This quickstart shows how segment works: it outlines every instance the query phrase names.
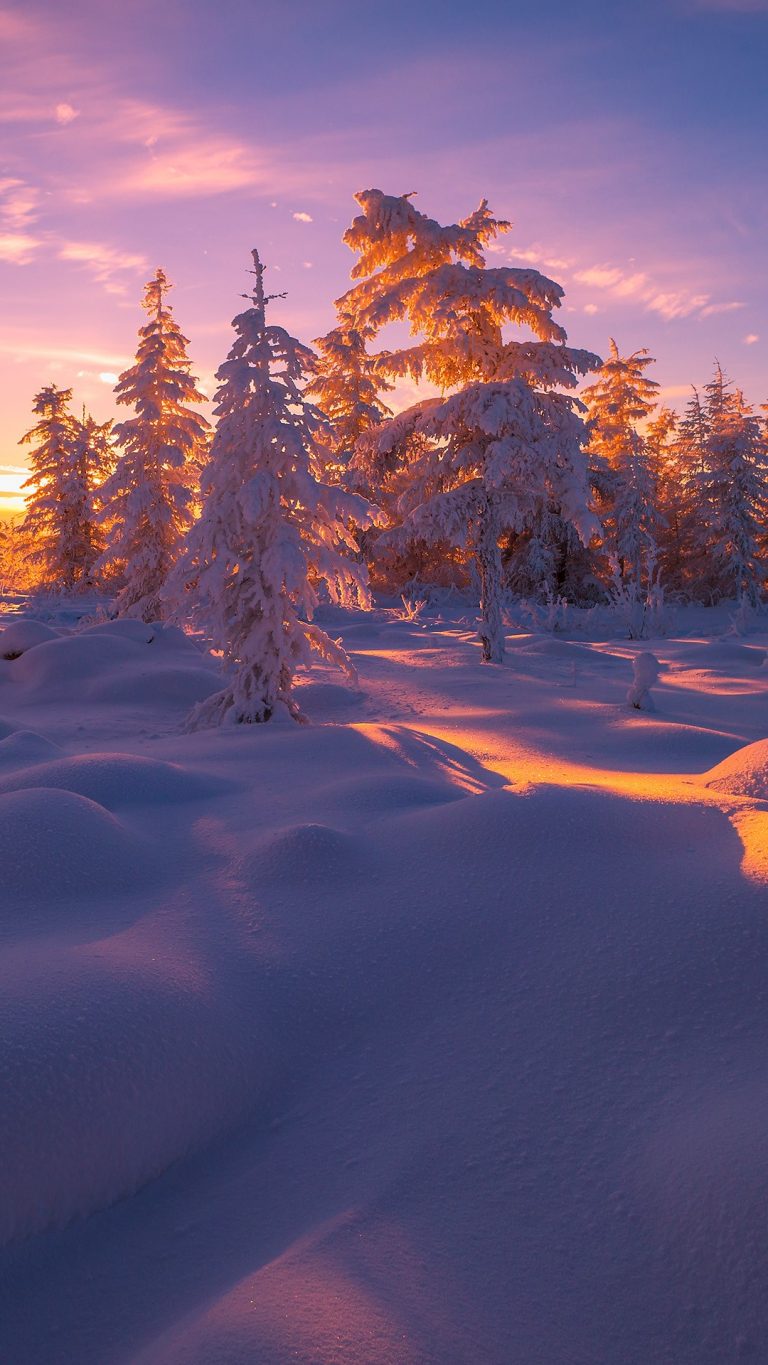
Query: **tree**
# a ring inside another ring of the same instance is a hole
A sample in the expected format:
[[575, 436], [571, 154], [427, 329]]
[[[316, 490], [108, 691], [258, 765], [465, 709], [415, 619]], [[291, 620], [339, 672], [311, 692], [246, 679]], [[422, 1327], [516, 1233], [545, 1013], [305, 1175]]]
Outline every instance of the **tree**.
[[[485, 662], [502, 662], [504, 651], [502, 612], [503, 576], [499, 541], [504, 530], [527, 530], [549, 503], [586, 540], [599, 528], [589, 509], [579, 400], [561, 390], [575, 387], [578, 377], [599, 365], [597, 356], [565, 346], [566, 334], [551, 316], [563, 297], [562, 288], [533, 269], [487, 268], [483, 248], [510, 225], [493, 217], [485, 201], [461, 223], [444, 227], [417, 210], [408, 195], [393, 198], [373, 189], [355, 196], [362, 210], [343, 238], [360, 257], [351, 274], [360, 281], [338, 303], [365, 335], [376, 335], [385, 324], [404, 321], [418, 339], [413, 345], [377, 356], [377, 367], [386, 377], [429, 381], [443, 390], [444, 396], [419, 403], [382, 425], [376, 448], [390, 463], [408, 469], [408, 483], [399, 503], [405, 519], [402, 527], [383, 536], [382, 542], [421, 540], [461, 547], [473, 557], [479, 582], [482, 656]], [[505, 340], [503, 330], [509, 323], [528, 328], [534, 339]]]
[[140, 330], [135, 364], [121, 375], [115, 392], [118, 403], [135, 407], [135, 416], [114, 426], [114, 436], [123, 453], [113, 473], [101, 491], [104, 523], [108, 526], [108, 541], [100, 564], [104, 569], [122, 572], [123, 584], [114, 605], [117, 616], [134, 616], [149, 621], [163, 614], [162, 587], [176, 559], [183, 535], [192, 523], [201, 463], [205, 449], [209, 424], [191, 405], [206, 401], [190, 372], [187, 338], [183, 336], [165, 300], [171, 286], [160, 268], [145, 287], [143, 305], [150, 319]]
[[92, 587], [94, 533], [92, 497], [92, 471], [85, 452], [82, 427], [68, 410], [73, 391], [52, 384], [42, 389], [35, 397], [33, 411], [40, 417], [35, 426], [21, 438], [20, 444], [31, 444], [30, 476], [22, 486], [28, 490], [26, 515], [20, 531], [30, 547], [28, 553], [29, 562], [38, 569], [40, 585], [71, 591]]
[[192, 725], [269, 721], [278, 703], [284, 703], [291, 715], [301, 717], [292, 689], [296, 670], [316, 653], [354, 676], [354, 670], [340, 643], [331, 639], [312, 619], [322, 586], [336, 605], [369, 604], [365, 567], [346, 558], [356, 547], [349, 524], [370, 525], [376, 513], [362, 498], [320, 480], [324, 457], [317, 440], [323, 429], [323, 415], [305, 399], [301, 387], [312, 366], [312, 352], [280, 327], [266, 324], [266, 308], [273, 297], [264, 296], [262, 261], [253, 251], [254, 289], [246, 297], [250, 306], [232, 321], [237, 338], [216, 375], [220, 385], [215, 396], [217, 425], [202, 484], [203, 502], [201, 517], [188, 533], [180, 561], [169, 585], [169, 595], [221, 654], [231, 677], [224, 689], [194, 710]]
[[760, 599], [765, 576], [760, 554], [760, 544], [768, 514], [768, 449], [758, 418], [746, 403], [740, 390], [734, 388], [717, 363], [713, 378], [705, 387], [703, 409], [703, 441], [699, 468], [692, 477], [698, 490], [700, 515], [697, 522], [697, 552], [706, 559], [708, 584], [713, 597], [737, 596], [755, 607]]
[[391, 413], [380, 397], [380, 392], [394, 387], [384, 379], [376, 376], [374, 363], [367, 350], [365, 337], [351, 323], [349, 318], [340, 312], [337, 327], [313, 343], [318, 351], [306, 392], [329, 422], [324, 441], [329, 454], [328, 473], [334, 483], [341, 481], [361, 438], [375, 429]]
[[590, 458], [602, 462], [610, 474], [605, 521], [608, 541], [617, 577], [617, 589], [635, 602], [640, 601], [651, 585], [658, 557], [657, 536], [659, 519], [654, 475], [648, 445], [640, 429], [656, 405], [657, 383], [644, 373], [654, 361], [645, 347], [623, 358], [611, 337], [608, 357], [600, 367], [597, 380], [584, 391], [590, 422]]

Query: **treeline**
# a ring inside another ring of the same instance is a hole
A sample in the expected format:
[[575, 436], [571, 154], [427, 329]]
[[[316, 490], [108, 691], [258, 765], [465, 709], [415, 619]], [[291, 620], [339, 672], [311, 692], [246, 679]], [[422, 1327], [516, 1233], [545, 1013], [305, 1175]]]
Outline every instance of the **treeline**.
[[[554, 315], [564, 296], [561, 287], [535, 270], [487, 265], [484, 249], [510, 225], [493, 217], [486, 202], [460, 223], [444, 226], [417, 210], [410, 196], [390, 197], [374, 189], [357, 195], [361, 211], [343, 237], [357, 257], [351, 289], [337, 302], [337, 326], [311, 348], [267, 322], [262, 263], [254, 252], [254, 290], [234, 324], [235, 342], [217, 374], [213, 430], [196, 408], [203, 398], [192, 376], [187, 346], [167, 303], [168, 281], [161, 270], [146, 287], [136, 362], [117, 382], [116, 401], [133, 409], [129, 420], [102, 426], [71, 413], [72, 392], [49, 385], [35, 397], [36, 424], [23, 439], [31, 449], [26, 518], [4, 537], [5, 580], [30, 576], [40, 586], [69, 592], [109, 590], [115, 614], [193, 619], [241, 679], [208, 710], [219, 719], [233, 707], [240, 719], [264, 719], [279, 698], [292, 708], [290, 682], [298, 662], [313, 648], [345, 665], [345, 655], [311, 620], [318, 599], [366, 602], [369, 582], [387, 593], [448, 583], [478, 593], [483, 657], [496, 662], [503, 657], [502, 606], [508, 593], [540, 601], [615, 602], [641, 614], [662, 596], [713, 603], [727, 597], [758, 605], [768, 574], [768, 430], [720, 368], [679, 417], [659, 404], [646, 350], [623, 356], [612, 341], [607, 360], [570, 346]], [[387, 400], [402, 378], [440, 392], [393, 415]], [[394, 322], [408, 325], [411, 343], [390, 351], [377, 344], [383, 328]]]

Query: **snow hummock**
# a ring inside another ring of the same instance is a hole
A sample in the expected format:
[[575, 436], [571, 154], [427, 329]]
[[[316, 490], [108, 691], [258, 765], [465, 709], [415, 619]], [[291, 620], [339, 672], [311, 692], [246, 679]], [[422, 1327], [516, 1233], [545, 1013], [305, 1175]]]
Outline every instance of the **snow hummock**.
[[768, 739], [763, 739], [739, 749], [704, 775], [706, 786], [723, 792], [768, 801]]

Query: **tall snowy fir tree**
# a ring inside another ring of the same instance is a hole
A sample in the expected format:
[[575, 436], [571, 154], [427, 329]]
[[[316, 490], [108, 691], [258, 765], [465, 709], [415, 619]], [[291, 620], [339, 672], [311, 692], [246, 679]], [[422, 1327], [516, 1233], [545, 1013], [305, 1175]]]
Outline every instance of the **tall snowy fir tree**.
[[314, 343], [317, 353], [311, 377], [306, 387], [306, 393], [327, 418], [328, 426], [324, 441], [328, 454], [328, 475], [335, 482], [343, 481], [351, 459], [361, 438], [377, 428], [391, 412], [379, 395], [393, 386], [384, 378], [376, 375], [374, 362], [367, 349], [365, 337], [351, 325], [349, 318], [340, 313], [337, 326]]
[[759, 419], [745, 402], [741, 391], [734, 389], [718, 363], [713, 378], [705, 387], [703, 407], [703, 446], [698, 470], [692, 478], [698, 490], [698, 510], [694, 557], [705, 566], [706, 580], [713, 601], [723, 597], [743, 598], [752, 606], [759, 605], [767, 573], [761, 559], [761, 547], [768, 515], [768, 451]]
[[[446, 396], [418, 403], [384, 424], [377, 445], [380, 454], [408, 469], [408, 487], [401, 500], [403, 527], [383, 537], [391, 542], [421, 539], [463, 548], [473, 557], [479, 582], [482, 656], [487, 663], [504, 660], [502, 538], [506, 530], [525, 531], [548, 504], [587, 541], [599, 528], [589, 508], [583, 444], [585, 433], [578, 400], [566, 391], [600, 363], [591, 353], [566, 347], [566, 334], [551, 316], [563, 297], [562, 288], [533, 269], [487, 268], [483, 248], [509, 225], [493, 217], [485, 201], [461, 223], [444, 227], [416, 209], [409, 196], [392, 197], [370, 189], [355, 196], [362, 209], [343, 239], [360, 257], [351, 274], [359, 281], [338, 303], [364, 335], [374, 335], [391, 322], [407, 322], [416, 343], [378, 358], [379, 370], [390, 379], [407, 378], [439, 386]], [[532, 332], [532, 338], [504, 340], [503, 328], [514, 323]]]
[[143, 302], [149, 320], [140, 330], [135, 364], [121, 375], [116, 389], [116, 402], [136, 408], [134, 417], [115, 425], [114, 437], [123, 452], [113, 473], [102, 489], [103, 519], [109, 531], [101, 567], [122, 574], [122, 585], [113, 607], [117, 615], [153, 620], [163, 612], [162, 588], [178, 554], [180, 543], [193, 518], [201, 464], [206, 448], [209, 422], [190, 405], [206, 401], [190, 372], [187, 338], [182, 334], [165, 299], [171, 286], [160, 268], [146, 286]]
[[608, 358], [601, 364], [598, 379], [583, 392], [590, 419], [590, 455], [608, 470], [606, 506], [603, 513], [609, 551], [614, 560], [617, 590], [638, 603], [650, 588], [658, 558], [657, 535], [659, 518], [656, 500], [656, 486], [647, 443], [640, 429], [656, 405], [659, 384], [644, 373], [654, 360], [644, 348], [624, 357], [620, 355], [616, 342], [611, 337]]
[[325, 457], [319, 442], [325, 425], [322, 414], [304, 397], [303, 386], [313, 366], [313, 353], [278, 326], [267, 324], [262, 262], [253, 251], [254, 292], [245, 296], [250, 306], [232, 321], [237, 338], [216, 376], [220, 383], [215, 398], [216, 429], [202, 484], [203, 504], [199, 521], [190, 529], [168, 593], [223, 657], [229, 680], [222, 691], [195, 708], [191, 725], [268, 721], [281, 702], [297, 720], [301, 714], [292, 688], [296, 671], [316, 654], [354, 676], [354, 669], [339, 643], [330, 638], [312, 619], [322, 587], [335, 605], [369, 605], [366, 568], [347, 557], [356, 550], [351, 524], [368, 527], [377, 514], [362, 498], [321, 480]]
[[22, 486], [29, 489], [26, 515], [21, 529], [23, 538], [29, 546], [28, 559], [37, 572], [41, 586], [65, 591], [86, 590], [93, 585], [96, 537], [93, 521], [93, 494], [94, 474], [82, 424], [76, 421], [69, 409], [73, 390], [50, 385], [42, 389], [35, 397], [33, 409], [40, 419], [20, 441], [32, 447], [30, 458], [30, 477]]

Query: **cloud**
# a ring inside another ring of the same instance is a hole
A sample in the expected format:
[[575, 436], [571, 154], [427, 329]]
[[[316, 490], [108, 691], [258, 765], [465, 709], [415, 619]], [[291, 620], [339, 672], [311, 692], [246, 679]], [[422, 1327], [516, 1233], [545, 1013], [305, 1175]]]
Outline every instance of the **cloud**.
[[39, 192], [19, 178], [0, 179], [0, 222], [2, 226], [14, 229], [25, 229], [38, 218]]
[[309, 223], [313, 222], [312, 216], [306, 212], [302, 211], [297, 211], [292, 214], [293, 219], [298, 222], [305, 223]]
[[588, 314], [592, 315], [599, 312], [598, 306], [593, 303], [588, 303], [584, 305], [583, 311]]
[[79, 117], [79, 110], [76, 110], [69, 102], [60, 102], [55, 106], [54, 115], [56, 122], [61, 125], [66, 125]]
[[147, 258], [141, 254], [125, 252], [103, 243], [83, 242], [64, 242], [57, 251], [59, 259], [79, 264], [87, 268], [98, 283], [102, 284], [106, 291], [115, 294], [125, 294], [126, 286], [121, 277], [126, 271], [135, 274], [147, 270]]
[[732, 301], [720, 303], [709, 304], [700, 311], [703, 318], [730, 312], [744, 308], [747, 305], [742, 301]]
[[[520, 260], [535, 266], [542, 266], [549, 270], [568, 271], [573, 267], [574, 261], [554, 254], [548, 249], [535, 242], [528, 247], [516, 246], [510, 249], [508, 253], [510, 261]], [[498, 252], [505, 250], [504, 243], [492, 243], [488, 249]]]
[[668, 321], [695, 316], [702, 318], [718, 313], [730, 311], [743, 306], [741, 302], [710, 303], [710, 294], [695, 291], [686, 286], [664, 287], [644, 271], [627, 272], [619, 267], [607, 264], [592, 266], [575, 271], [574, 278], [577, 282], [594, 288], [603, 289], [617, 299], [635, 299], [647, 311], [656, 313]]
[[120, 372], [131, 363], [131, 358], [123, 355], [106, 354], [85, 350], [42, 343], [24, 342], [18, 339], [6, 341], [0, 339], [0, 353], [19, 361], [34, 360], [41, 360], [48, 363], [63, 362], [68, 365], [83, 364], [96, 366], [100, 369]]
[[18, 265], [25, 265], [31, 262], [35, 253], [42, 244], [40, 239], [25, 233], [0, 233], [0, 261]]
[[756, 343], [760, 340], [759, 334], [749, 333], [743, 339], [743, 343], [748, 346], [754, 345]]

